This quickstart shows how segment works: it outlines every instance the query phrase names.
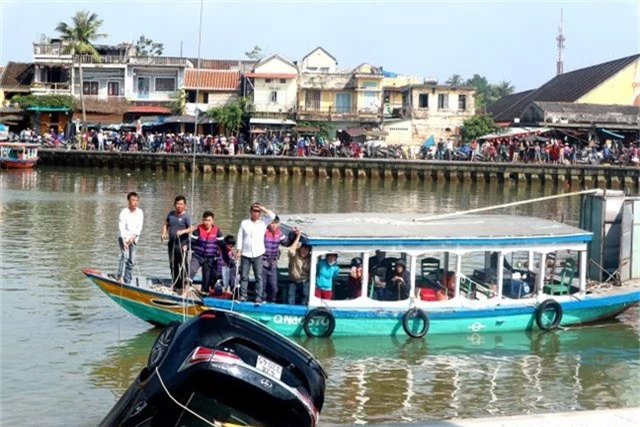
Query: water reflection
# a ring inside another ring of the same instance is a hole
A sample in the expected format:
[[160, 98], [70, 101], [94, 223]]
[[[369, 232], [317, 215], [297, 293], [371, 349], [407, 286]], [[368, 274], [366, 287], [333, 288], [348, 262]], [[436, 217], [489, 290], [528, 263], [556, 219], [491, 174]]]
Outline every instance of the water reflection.
[[[326, 404], [322, 415], [323, 425], [474, 417], [582, 409], [610, 408], [637, 405], [640, 385], [628, 372], [637, 370], [640, 357], [637, 332], [632, 326], [615, 322], [598, 327], [580, 328], [561, 331], [458, 336], [439, 336], [424, 340], [371, 337], [367, 338], [299, 339], [298, 343], [314, 353], [322, 362], [329, 374]], [[158, 331], [153, 328], [106, 349], [106, 356], [91, 363], [90, 380], [94, 387], [109, 389], [118, 397], [146, 363], [148, 351]]]

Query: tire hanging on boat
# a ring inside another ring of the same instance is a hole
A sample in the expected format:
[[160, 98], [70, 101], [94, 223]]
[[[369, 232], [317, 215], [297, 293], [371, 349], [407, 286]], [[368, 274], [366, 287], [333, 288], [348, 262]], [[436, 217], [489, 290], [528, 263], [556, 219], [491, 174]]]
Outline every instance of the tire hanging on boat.
[[[552, 299], [548, 299], [544, 301], [537, 307], [535, 316], [536, 323], [541, 330], [547, 331], [556, 329], [559, 326], [563, 316], [563, 310], [561, 305], [556, 301]], [[554, 315], [553, 319], [550, 323], [546, 322], [545, 315], [546, 311], [553, 311]]]
[[[303, 322], [303, 328], [308, 337], [330, 337], [334, 331], [336, 323], [335, 318], [329, 309], [324, 307], [318, 307], [309, 311], [305, 316]], [[324, 318], [328, 319], [327, 320], [328, 324], [326, 329], [320, 333], [315, 333], [311, 328], [314, 322], [320, 321]]]
[[[406, 334], [413, 338], [420, 338], [424, 337], [427, 333], [429, 329], [430, 323], [428, 316], [422, 309], [414, 307], [408, 310], [403, 316], [403, 328]], [[423, 323], [422, 327], [418, 332], [414, 331], [410, 326], [409, 322], [416, 318], [416, 317], [421, 319]]]
[[147, 369], [152, 370], [159, 366], [165, 357], [168, 349], [181, 323], [178, 321], [171, 321], [157, 337], [150, 351], [147, 363]]

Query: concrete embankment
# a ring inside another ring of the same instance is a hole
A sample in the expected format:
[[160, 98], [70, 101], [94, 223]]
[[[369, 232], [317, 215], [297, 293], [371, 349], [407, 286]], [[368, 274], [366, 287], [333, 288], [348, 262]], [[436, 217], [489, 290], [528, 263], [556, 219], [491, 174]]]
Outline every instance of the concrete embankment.
[[504, 427], [600, 427], [604, 426], [619, 427], [635, 427], [640, 425], [640, 408], [623, 408], [621, 409], [607, 409], [591, 411], [580, 411], [557, 413], [524, 415], [518, 416], [498, 417], [471, 419], [457, 419], [442, 421], [432, 421], [420, 423], [387, 424], [377, 425], [379, 427]]
[[[253, 156], [249, 155], [231, 156], [197, 155], [195, 163], [196, 172], [247, 176], [251, 175], [316, 177], [338, 179], [372, 179], [475, 183], [489, 183], [493, 182], [518, 185], [534, 185], [585, 188], [600, 188], [623, 189], [633, 193], [640, 191], [640, 168], [603, 165], [577, 165], [573, 166], [541, 164], [430, 161], [415, 160], [276, 157]], [[193, 159], [191, 155], [137, 152], [107, 152], [45, 149], [39, 152], [40, 165], [85, 167], [130, 170], [146, 170], [176, 172], [191, 172]]]

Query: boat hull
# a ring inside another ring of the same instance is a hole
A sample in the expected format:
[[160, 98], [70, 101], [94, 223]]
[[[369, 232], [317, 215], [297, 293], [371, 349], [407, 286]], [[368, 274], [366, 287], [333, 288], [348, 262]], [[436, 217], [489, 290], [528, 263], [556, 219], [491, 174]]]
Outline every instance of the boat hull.
[[33, 168], [37, 165], [37, 160], [14, 160], [2, 159], [0, 162], [0, 166], [7, 169], [28, 169]]
[[[132, 285], [123, 285], [93, 270], [84, 270], [85, 274], [112, 299], [132, 314], [152, 324], [165, 325], [171, 321], [193, 316], [209, 308], [217, 308], [240, 312], [287, 336], [305, 336], [304, 323], [310, 307], [281, 304], [256, 304], [207, 297], [198, 302], [173, 295], [167, 295]], [[534, 300], [523, 301], [521, 305], [498, 306], [478, 308], [458, 307], [454, 308], [422, 307], [429, 319], [428, 336], [442, 334], [496, 333], [522, 331], [537, 329], [536, 318], [537, 305]], [[396, 307], [385, 309], [330, 308], [335, 321], [335, 328], [331, 336], [387, 336], [404, 335], [403, 318], [409, 307], [403, 308]], [[571, 326], [611, 319], [638, 303], [640, 299], [640, 290], [632, 290], [607, 296], [592, 296], [561, 302], [563, 313], [560, 326]]]

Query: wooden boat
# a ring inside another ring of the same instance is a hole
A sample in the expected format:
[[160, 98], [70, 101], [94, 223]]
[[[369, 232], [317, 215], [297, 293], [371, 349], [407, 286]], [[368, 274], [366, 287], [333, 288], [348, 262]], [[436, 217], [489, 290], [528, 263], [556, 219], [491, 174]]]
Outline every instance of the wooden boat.
[[23, 169], [35, 167], [38, 160], [38, 144], [26, 143], [18, 143], [0, 142], [0, 166], [9, 169]]
[[[170, 321], [194, 315], [210, 307], [239, 311], [288, 336], [389, 336], [406, 334], [412, 337], [441, 334], [497, 333], [538, 329], [546, 330], [614, 318], [640, 301], [640, 285], [614, 286], [587, 281], [588, 245], [592, 238], [591, 233], [572, 226], [538, 218], [509, 215], [469, 215], [457, 218], [422, 220], [403, 214], [317, 214], [313, 215], [281, 215], [282, 228], [286, 231], [297, 225], [301, 228], [308, 243], [312, 246], [310, 296], [308, 305], [258, 304], [230, 299], [183, 297], [174, 293], [158, 279], [140, 278], [131, 285], [122, 285], [100, 272], [88, 269], [83, 272], [117, 303], [140, 318], [154, 324], [166, 324]], [[371, 268], [376, 250], [386, 251], [387, 270], [393, 270], [399, 259], [403, 260], [411, 274], [407, 298], [392, 301], [375, 299], [380, 289], [375, 285], [385, 272]], [[319, 261], [329, 253], [338, 253], [341, 269], [333, 284], [334, 300], [315, 297], [315, 278]], [[358, 297], [347, 285], [351, 257], [362, 259], [363, 276]], [[281, 278], [283, 288], [289, 282], [284, 271]]]

